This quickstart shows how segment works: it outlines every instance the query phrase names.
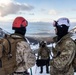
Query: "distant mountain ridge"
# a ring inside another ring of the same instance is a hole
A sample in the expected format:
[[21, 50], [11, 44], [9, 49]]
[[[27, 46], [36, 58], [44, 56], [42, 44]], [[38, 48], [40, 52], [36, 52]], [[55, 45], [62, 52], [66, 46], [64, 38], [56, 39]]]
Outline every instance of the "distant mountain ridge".
[[[27, 40], [31, 43], [29, 44], [38, 44], [41, 40], [45, 40], [47, 43], [47, 44], [51, 43], [51, 41], [53, 37], [33, 37], [35, 36], [32, 37], [26, 36]], [[5, 35], [6, 34], [10, 35], [11, 34], [7, 31], [1, 28], [0, 29], [0, 38], [3, 38]], [[69, 32], [71, 32], [71, 33], [76, 35], [76, 25], [74, 28], [73, 26], [73, 30], [72, 28]]]
[[7, 35], [11, 34], [5, 30], [4, 31], [1, 27], [0, 30], [0, 38], [2, 38], [6, 35], [4, 34], [9, 34]]
[[[39, 41], [31, 37], [26, 37], [28, 41], [32, 44], [38, 44]], [[10, 35], [10, 33], [5, 30], [4, 31], [1, 27], [0, 29], [0, 38], [2, 38], [6, 35], [4, 34]]]

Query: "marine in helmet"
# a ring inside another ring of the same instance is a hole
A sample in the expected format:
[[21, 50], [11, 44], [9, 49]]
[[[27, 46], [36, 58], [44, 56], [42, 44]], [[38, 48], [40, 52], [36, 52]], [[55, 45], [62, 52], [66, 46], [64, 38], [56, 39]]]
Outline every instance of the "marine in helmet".
[[54, 38], [56, 45], [57, 46], [53, 47], [53, 51], [52, 49], [53, 55], [52, 60], [50, 60], [50, 75], [74, 75], [74, 69], [72, 65], [72, 63], [75, 53], [75, 44], [71, 38], [69, 32], [68, 31], [70, 24], [70, 22], [68, 18], [63, 18], [65, 17], [61, 18], [59, 18], [56, 22], [55, 20], [53, 24], [55, 28], [55, 34], [58, 36]]
[[[14, 75], [29, 75], [29, 73], [27, 72], [28, 69], [35, 65], [33, 65], [33, 63], [31, 64], [29, 63], [29, 58], [27, 57], [29, 54], [31, 54], [31, 49], [30, 46], [26, 40], [25, 35], [26, 34], [26, 28], [28, 24], [27, 20], [25, 18], [22, 17], [16, 17], [13, 22], [12, 29], [16, 31], [14, 31], [14, 34], [11, 35], [12, 37], [16, 39], [21, 39], [21, 38], [24, 39], [22, 40], [17, 43], [17, 49], [16, 50], [17, 50], [17, 53], [16, 53], [16, 60], [18, 65], [17, 67], [17, 70], [14, 72]], [[32, 62], [34, 62], [35, 63], [35, 60], [32, 61], [32, 58], [30, 58]], [[32, 57], [32, 56], [31, 56]], [[28, 61], [27, 61], [28, 60]], [[28, 63], [29, 63], [29, 64]]]
[[12, 29], [15, 30], [15, 33], [18, 33], [24, 36], [26, 32], [26, 28], [28, 24], [27, 20], [22, 17], [16, 17], [14, 21], [13, 22]]
[[[50, 50], [47, 46], [47, 45], [46, 41], [41, 41], [39, 44], [38, 59], [46, 60], [42, 63], [40, 64], [44, 64], [44, 62], [48, 62], [46, 64], [46, 73], [49, 73], [49, 66], [50, 54]], [[43, 73], [43, 65], [41, 65], [40, 69], [41, 69], [40, 73]]]

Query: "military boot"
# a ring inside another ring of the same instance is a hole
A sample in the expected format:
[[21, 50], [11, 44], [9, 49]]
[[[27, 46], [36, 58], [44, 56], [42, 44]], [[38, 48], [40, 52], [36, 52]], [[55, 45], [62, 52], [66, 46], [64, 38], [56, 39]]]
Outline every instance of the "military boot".
[[43, 67], [42, 66], [40, 67], [41, 69], [40, 73], [43, 73]]
[[49, 73], [49, 67], [50, 66], [46, 65], [46, 73]]

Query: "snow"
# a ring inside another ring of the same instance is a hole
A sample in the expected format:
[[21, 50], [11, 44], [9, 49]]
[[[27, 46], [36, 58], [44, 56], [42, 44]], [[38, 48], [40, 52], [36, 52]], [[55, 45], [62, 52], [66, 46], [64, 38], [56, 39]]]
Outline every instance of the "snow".
[[76, 39], [76, 34], [75, 32], [71, 38], [74, 40]]
[[[49, 75], [51, 74], [47, 74], [46, 71], [46, 67], [44, 65], [43, 69], [43, 73], [42, 74], [38, 73], [40, 72], [40, 67], [37, 67], [36, 64], [33, 68], [32, 66], [32, 71], [33, 75]], [[30, 68], [29, 71], [30, 73]], [[50, 68], [50, 67], [49, 66], [49, 68]]]
[[[46, 67], [44, 65], [43, 69], [43, 73], [42, 74], [38, 73], [40, 72], [40, 67], [37, 67], [35, 64], [35, 66], [31, 68], [32, 70], [32, 75], [51, 75], [49, 74], [51, 73], [47, 74], [46, 71]], [[28, 70], [30, 73], [30, 69]], [[73, 74], [76, 75], [76, 73]], [[50, 71], [50, 66], [49, 69]], [[31, 75], [31, 73], [29, 74]]]

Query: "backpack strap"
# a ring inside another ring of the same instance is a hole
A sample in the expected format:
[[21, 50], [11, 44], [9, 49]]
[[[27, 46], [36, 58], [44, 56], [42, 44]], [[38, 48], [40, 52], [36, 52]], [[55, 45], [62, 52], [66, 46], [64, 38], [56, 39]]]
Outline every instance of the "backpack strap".
[[[10, 37], [12, 37], [14, 39], [19, 39], [23, 40], [27, 42], [26, 38], [22, 35], [17, 33], [13, 33], [15, 34], [11, 34]], [[11, 36], [16, 35], [21, 36], [19, 37], [13, 37]]]
[[[18, 37], [14, 38], [10, 35], [10, 36], [5, 37], [5, 38], [7, 41], [9, 45], [9, 49], [7, 55], [8, 53], [8, 60], [12, 57], [11, 48], [11, 43], [9, 39], [10, 37], [16, 41], [17, 42], [21, 41], [22, 40], [26, 41], [26, 40], [22, 35], [21, 38], [16, 38]], [[3, 49], [3, 51], [4, 51], [4, 50]]]
[[4, 38], [8, 41], [9, 47], [8, 57], [8, 61], [12, 56], [11, 51], [11, 44], [8, 38]]

